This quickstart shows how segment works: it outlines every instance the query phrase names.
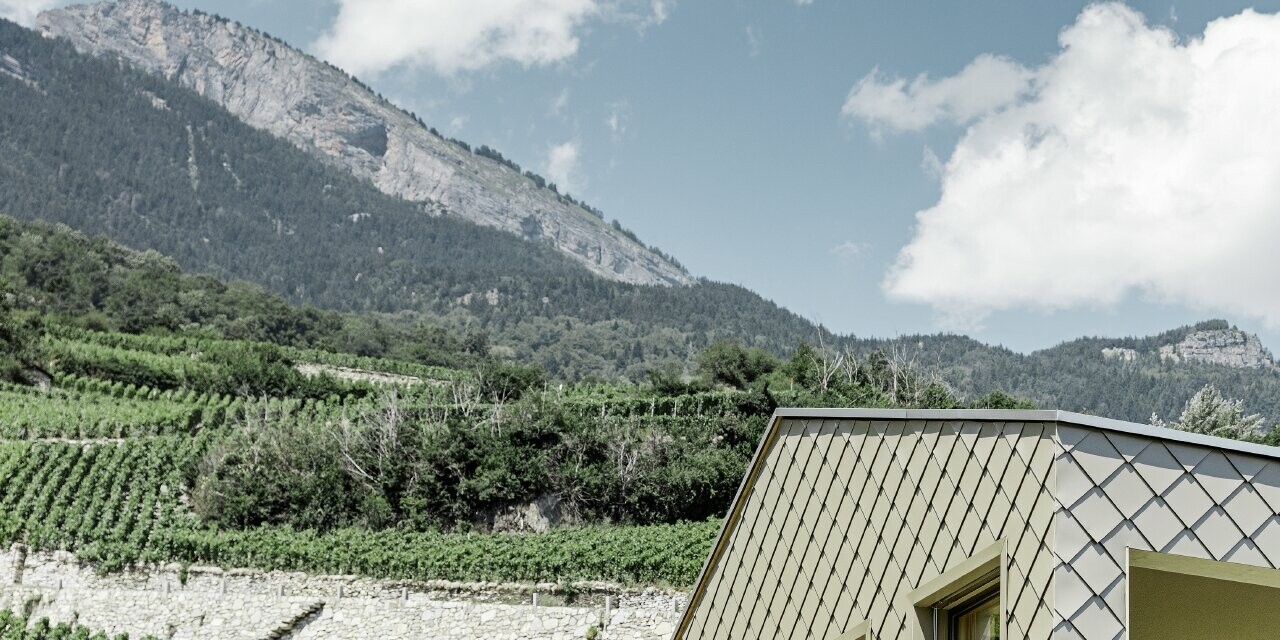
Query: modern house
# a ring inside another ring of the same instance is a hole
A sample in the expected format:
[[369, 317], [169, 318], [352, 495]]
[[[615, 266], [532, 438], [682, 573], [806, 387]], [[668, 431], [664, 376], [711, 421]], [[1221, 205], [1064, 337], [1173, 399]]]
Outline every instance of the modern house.
[[1089, 640], [1280, 639], [1280, 449], [1059, 411], [791, 409], [775, 412], [674, 636], [679, 640], [781, 638], [872, 640], [1085, 639]]

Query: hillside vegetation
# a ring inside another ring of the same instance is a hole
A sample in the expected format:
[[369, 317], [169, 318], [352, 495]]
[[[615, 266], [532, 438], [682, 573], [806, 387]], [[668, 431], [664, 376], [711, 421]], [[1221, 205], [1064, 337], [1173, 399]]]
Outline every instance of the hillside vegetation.
[[[0, 300], [0, 342], [8, 381], [0, 385], [0, 543], [23, 541], [37, 549], [68, 549], [105, 571], [141, 562], [176, 561], [426, 579], [555, 580], [603, 579], [632, 584], [687, 585], [694, 579], [773, 409], [780, 405], [849, 406], [1025, 406], [999, 393], [968, 403], [929, 374], [880, 355], [854, 360], [802, 346], [785, 362], [758, 348], [720, 341], [699, 353], [694, 377], [675, 369], [653, 369], [642, 385], [555, 381], [540, 369], [467, 348], [474, 340], [421, 326], [411, 330], [342, 314], [297, 307], [255, 287], [184, 275], [170, 261], [48, 225], [0, 219], [0, 273], [13, 280]], [[376, 344], [401, 342], [371, 355], [351, 353], [367, 343], [347, 341], [354, 326], [383, 332]], [[337, 377], [325, 371], [396, 374]]]
[[814, 325], [740, 287], [709, 282], [673, 287], [627, 285], [602, 279], [550, 247], [449, 216], [432, 215], [420, 205], [385, 195], [370, 185], [240, 121], [208, 100], [163, 79], [78, 53], [68, 44], [0, 20], [0, 52], [18, 61], [20, 74], [0, 74], [0, 211], [22, 219], [60, 222], [90, 234], [102, 234], [134, 248], [157, 250], [192, 272], [255, 282], [293, 302], [351, 312], [411, 315], [460, 333], [486, 333], [494, 347], [568, 378], [641, 379], [646, 369], [668, 362], [688, 365], [692, 355], [718, 339], [732, 339], [781, 353], [818, 334]]
[[[910, 374], [880, 363], [819, 389], [809, 350], [773, 371], [736, 371], [731, 364], [750, 352], [731, 345], [718, 346], [703, 357], [706, 378], [684, 383], [685, 388], [582, 385], [552, 388], [516, 365], [445, 373], [404, 364], [398, 371], [432, 376], [433, 384], [379, 387], [327, 377], [300, 378], [288, 367], [315, 353], [278, 348], [277, 360], [227, 361], [217, 354], [261, 350], [267, 345], [209, 339], [101, 333], [46, 324], [32, 366], [44, 369], [53, 381], [51, 390], [6, 382], [0, 394], [0, 542], [23, 541], [37, 549], [71, 549], [103, 570], [163, 560], [427, 579], [553, 580], [604, 579], [635, 584], [689, 584], [695, 575], [775, 404], [957, 405], [959, 401], [931, 382], [913, 383]], [[488, 533], [525, 504], [549, 501], [552, 531], [538, 534]], [[323, 358], [346, 367], [368, 366], [367, 360], [330, 353]], [[718, 384], [727, 375], [735, 375], [747, 389]], [[1009, 407], [1010, 400], [995, 395], [983, 403]], [[786, 379], [791, 388], [775, 393], [768, 388]]]
[[[730, 340], [786, 357], [800, 343], [822, 341], [837, 350], [848, 347], [864, 357], [876, 351], [894, 352], [940, 372], [949, 385], [967, 398], [1003, 389], [1041, 405], [1145, 422], [1153, 412], [1170, 416], [1207, 383], [1273, 421], [1280, 419], [1280, 376], [1275, 370], [1245, 369], [1162, 360], [1154, 349], [1181, 338], [1190, 328], [1151, 338], [1079, 340], [1026, 356], [957, 336], [926, 336], [879, 342], [834, 336], [740, 287], [707, 282], [685, 287], [630, 286], [602, 280], [550, 248], [446, 216], [432, 216], [241, 122], [214, 104], [160, 78], [76, 53], [70, 45], [0, 22], [0, 51], [18, 61], [17, 73], [0, 74], [0, 211], [28, 220], [50, 220], [158, 253], [104, 255], [100, 239], [60, 237], [43, 247], [39, 239], [53, 232], [32, 227], [4, 241], [25, 266], [5, 272], [14, 285], [49, 289], [37, 306], [48, 313], [77, 316], [77, 323], [99, 329], [134, 331], [155, 327], [451, 366], [468, 366], [490, 352], [544, 368], [554, 378], [643, 381], [650, 369], [691, 373], [698, 353], [719, 340]], [[152, 278], [179, 278], [179, 267], [234, 282], [224, 285], [209, 277], [183, 275], [185, 290], [163, 299], [147, 287]], [[1106, 346], [1132, 347], [1142, 355], [1131, 363], [1102, 357]], [[281, 297], [266, 296], [236, 278], [255, 283]], [[285, 312], [286, 301], [315, 307]], [[90, 289], [107, 292], [104, 300], [91, 299]]]
[[[967, 337], [950, 335], [911, 336], [893, 340], [853, 340], [850, 347], [857, 353], [866, 354], [878, 351], [893, 353], [936, 371], [958, 392], [972, 397], [999, 389], [1030, 400], [1040, 407], [1068, 410], [1145, 423], [1155, 413], [1163, 416], [1177, 415], [1187, 401], [1206, 385], [1213, 385], [1226, 396], [1241, 399], [1248, 412], [1262, 414], [1270, 425], [1280, 421], [1280, 371], [1272, 367], [1244, 368], [1161, 358], [1159, 348], [1177, 343], [1195, 331], [1218, 331], [1232, 328], [1226, 321], [1213, 320], [1147, 337], [1116, 338], [1084, 337], [1026, 355], [987, 345]], [[1108, 358], [1102, 352], [1107, 348], [1132, 349], [1133, 359]]]

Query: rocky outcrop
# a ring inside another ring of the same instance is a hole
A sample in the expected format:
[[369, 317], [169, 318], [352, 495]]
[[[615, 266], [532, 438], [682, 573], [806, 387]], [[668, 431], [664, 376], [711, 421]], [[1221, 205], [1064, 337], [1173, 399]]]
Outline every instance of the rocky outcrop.
[[1161, 359], [1176, 362], [1198, 362], [1238, 368], [1260, 369], [1264, 368], [1275, 369], [1276, 365], [1272, 355], [1265, 349], [1257, 336], [1237, 329], [1194, 330], [1178, 343], [1161, 346], [1159, 350]]
[[375, 184], [383, 192], [421, 203], [430, 214], [450, 214], [552, 245], [603, 277], [628, 283], [665, 285], [688, 284], [694, 280], [678, 265], [632, 239], [583, 208], [538, 185], [514, 169], [440, 137], [410, 115], [398, 109], [343, 72], [252, 28], [205, 14], [182, 11], [156, 0], [122, 0], [46, 11], [37, 18], [42, 34], [66, 38], [80, 51], [103, 57], [119, 58], [143, 70], [177, 82], [218, 103], [246, 123], [284, 139]]
[[1139, 353], [1135, 350], [1130, 348], [1118, 347], [1106, 347], [1101, 350], [1102, 355], [1105, 360], [1116, 360], [1122, 362], [1133, 362], [1137, 360]]

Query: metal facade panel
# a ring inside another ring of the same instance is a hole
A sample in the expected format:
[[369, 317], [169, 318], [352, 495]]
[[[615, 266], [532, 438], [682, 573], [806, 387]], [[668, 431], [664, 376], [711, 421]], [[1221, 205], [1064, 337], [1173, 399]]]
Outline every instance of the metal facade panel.
[[683, 638], [738, 640], [781, 637], [831, 639], [865, 619], [874, 638], [910, 640], [909, 618], [915, 614], [905, 597], [910, 591], [999, 539], [1006, 540], [1010, 581], [1004, 614], [1011, 637], [1047, 636], [1052, 627], [1051, 586], [1054, 564], [1051, 527], [1056, 504], [1046, 488], [1056, 482], [1050, 473], [1058, 450], [1051, 424], [970, 420], [923, 420], [908, 416], [877, 415], [862, 419], [784, 417], [775, 442], [761, 451], [762, 468], [753, 486], [745, 487], [738, 524], [726, 531], [723, 552], [704, 578], [705, 592], [690, 613]]
[[1280, 568], [1280, 518], [1268, 496], [1280, 497], [1280, 459], [1193, 442], [1071, 424], [1058, 424], [1060, 451], [1055, 467], [1058, 509], [1055, 518], [1054, 554], [1060, 563], [1053, 576], [1054, 637], [1106, 640], [1127, 638], [1128, 549], [1162, 552], [1269, 568]]

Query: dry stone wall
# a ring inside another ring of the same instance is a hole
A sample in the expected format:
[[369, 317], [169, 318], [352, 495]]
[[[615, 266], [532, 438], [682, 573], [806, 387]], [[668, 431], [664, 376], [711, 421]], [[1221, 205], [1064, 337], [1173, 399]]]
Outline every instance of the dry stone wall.
[[571, 599], [551, 585], [518, 585], [402, 582], [346, 576], [192, 567], [185, 572], [175, 565], [101, 576], [66, 553], [28, 553], [18, 544], [0, 556], [0, 607], [55, 621], [73, 621], [114, 634], [147, 635], [178, 640], [291, 638], [299, 640], [482, 638], [495, 640], [584, 639], [593, 627], [601, 631], [600, 640], [653, 640], [669, 638], [687, 598], [684, 593], [655, 590], [625, 591], [601, 585], [579, 585], [583, 591]]
[[57, 622], [73, 622], [112, 634], [127, 633], [134, 638], [149, 636], [179, 640], [250, 640], [281, 636], [295, 624], [323, 607], [324, 602], [300, 598], [271, 598], [255, 596], [232, 595], [210, 598], [206, 594], [194, 592], [163, 593], [140, 591], [9, 586], [0, 591], [0, 607], [28, 614], [34, 619], [45, 617]]

